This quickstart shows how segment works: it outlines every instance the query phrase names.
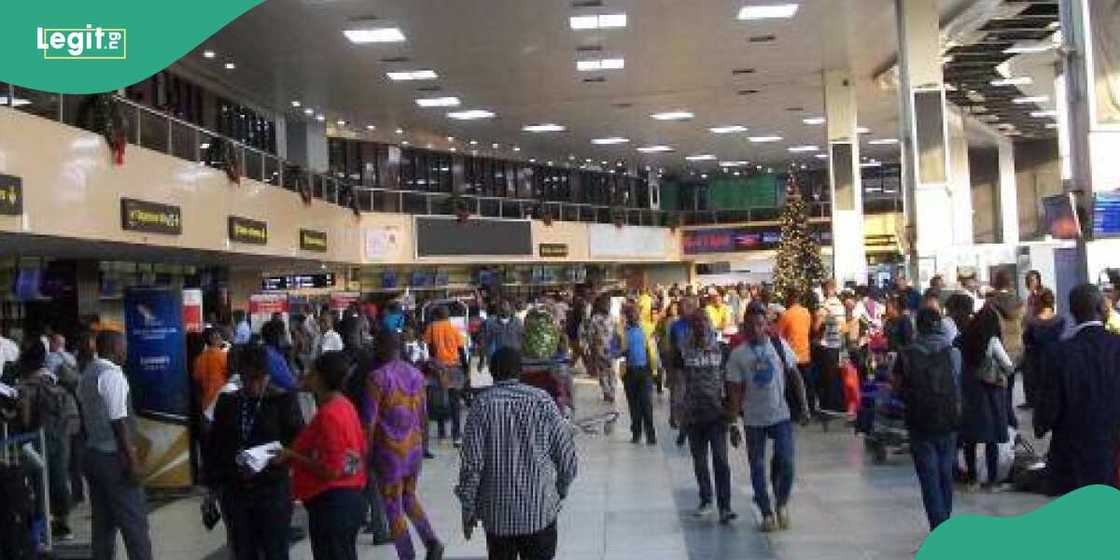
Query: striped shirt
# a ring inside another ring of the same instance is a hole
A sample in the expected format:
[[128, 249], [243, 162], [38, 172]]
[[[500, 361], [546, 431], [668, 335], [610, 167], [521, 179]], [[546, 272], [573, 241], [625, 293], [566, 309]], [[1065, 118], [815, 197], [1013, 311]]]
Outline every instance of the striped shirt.
[[562, 417], [552, 398], [545, 391], [507, 379], [479, 394], [470, 410], [466, 421], [461, 452], [460, 480], [456, 492], [461, 502], [464, 518], [479, 519], [487, 533], [498, 536], [522, 536], [539, 532], [554, 522], [577, 471], [577, 460], [571, 427]]

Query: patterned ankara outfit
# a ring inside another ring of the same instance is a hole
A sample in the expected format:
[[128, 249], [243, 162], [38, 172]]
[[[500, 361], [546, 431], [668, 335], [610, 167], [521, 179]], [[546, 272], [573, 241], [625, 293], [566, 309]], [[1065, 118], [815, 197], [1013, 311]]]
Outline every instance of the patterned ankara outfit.
[[395, 360], [370, 373], [367, 385], [368, 396], [367, 417], [371, 419], [371, 465], [377, 477], [392, 535], [400, 560], [410, 560], [416, 557], [408, 530], [409, 519], [427, 547], [439, 542], [416, 495], [416, 487], [423, 459], [423, 434], [426, 421], [425, 382], [423, 375], [414, 367], [402, 360]]

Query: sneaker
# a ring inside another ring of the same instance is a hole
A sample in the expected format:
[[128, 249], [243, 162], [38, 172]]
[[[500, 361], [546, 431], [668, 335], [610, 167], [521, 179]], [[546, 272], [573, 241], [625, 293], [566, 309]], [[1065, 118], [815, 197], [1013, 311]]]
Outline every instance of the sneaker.
[[764, 515], [761, 523], [759, 527], [760, 532], [766, 533], [770, 533], [778, 530], [778, 523], [773, 513], [768, 515]]
[[709, 516], [714, 510], [713, 505], [709, 502], [701, 502], [694, 515], [700, 518]]
[[777, 509], [777, 516], [779, 528], [783, 530], [788, 530], [791, 526], [791, 518], [788, 507], [782, 507]]
[[737, 513], [731, 510], [725, 510], [720, 512], [719, 517], [719, 523], [725, 525], [729, 524], [733, 521], [738, 517]]
[[441, 560], [443, 559], [445, 547], [442, 543], [437, 542], [428, 546], [425, 557], [425, 560]]

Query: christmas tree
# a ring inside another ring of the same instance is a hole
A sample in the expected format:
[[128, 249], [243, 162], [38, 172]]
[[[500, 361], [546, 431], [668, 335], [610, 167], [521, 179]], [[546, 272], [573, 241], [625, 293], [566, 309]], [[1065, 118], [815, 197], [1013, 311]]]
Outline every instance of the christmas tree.
[[826, 278], [826, 273], [820, 257], [820, 249], [818, 243], [814, 240], [810, 230], [808, 204], [803, 198], [797, 184], [795, 175], [791, 173], [788, 180], [786, 190], [786, 203], [780, 217], [781, 235], [776, 264], [775, 281], [775, 292], [782, 302], [790, 290], [794, 290], [803, 297]]

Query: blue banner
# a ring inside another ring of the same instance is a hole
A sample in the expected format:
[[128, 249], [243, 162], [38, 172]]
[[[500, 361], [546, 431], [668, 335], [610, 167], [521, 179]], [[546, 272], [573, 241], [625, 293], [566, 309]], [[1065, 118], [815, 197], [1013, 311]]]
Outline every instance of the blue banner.
[[189, 410], [189, 384], [186, 363], [181, 294], [178, 290], [162, 287], [135, 287], [126, 289], [124, 298], [128, 356], [125, 370], [131, 386], [133, 405], [139, 414], [159, 419], [186, 422]]

